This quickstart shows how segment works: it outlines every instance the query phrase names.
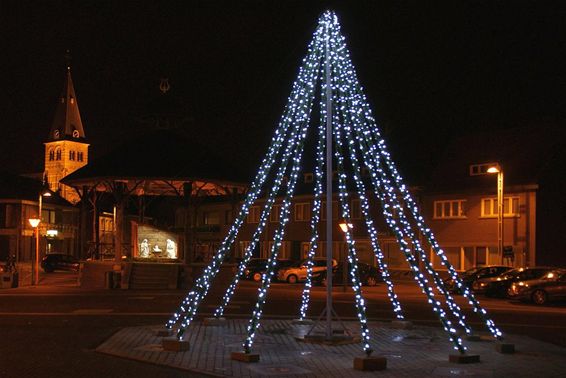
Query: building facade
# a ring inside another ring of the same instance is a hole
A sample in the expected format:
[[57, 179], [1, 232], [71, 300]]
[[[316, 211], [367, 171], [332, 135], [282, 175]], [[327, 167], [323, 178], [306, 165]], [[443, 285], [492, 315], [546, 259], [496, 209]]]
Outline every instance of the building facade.
[[[28, 178], [4, 174], [2, 176], [3, 187], [0, 193], [0, 261], [5, 261], [8, 255], [16, 255], [16, 261], [31, 261], [34, 255], [35, 247], [35, 230], [31, 226], [28, 220], [37, 217], [39, 210], [39, 195], [42, 187], [41, 182]], [[38, 230], [40, 259], [48, 253], [62, 253], [77, 256], [78, 210], [55, 193], [52, 193], [50, 197], [44, 197], [42, 202], [41, 219]]]
[[[466, 137], [452, 142], [426, 184], [411, 190], [425, 220], [453, 266], [460, 271], [483, 265], [506, 265], [516, 267], [541, 265], [566, 266], [566, 254], [562, 252], [561, 236], [566, 229], [566, 201], [558, 200], [566, 188], [565, 181], [559, 172], [566, 172], [564, 150], [558, 142], [565, 140], [548, 130], [521, 128]], [[290, 218], [278, 258], [298, 260], [305, 258], [310, 246], [311, 231], [310, 223], [313, 200], [312, 189], [312, 174], [305, 173], [292, 203]], [[197, 239], [208, 258], [213, 255], [227, 233], [241, 204], [234, 208], [225, 203], [203, 204], [197, 218]], [[382, 210], [376, 195], [367, 195], [370, 200], [370, 211], [378, 229], [380, 246], [388, 266], [394, 270], [407, 270], [408, 266], [393, 234], [385, 224]], [[356, 193], [349, 193], [354, 238], [360, 261], [375, 264], [375, 258], [361, 213]], [[242, 257], [258, 224], [264, 201], [260, 199], [252, 206], [235, 242], [234, 257]], [[264, 232], [254, 252], [254, 257], [268, 258], [273, 242], [274, 232], [279, 224], [280, 197], [273, 208]], [[337, 224], [342, 223], [337, 196], [333, 208], [333, 254], [342, 260], [347, 252], [343, 234]], [[487, 173], [487, 168], [497, 165], [504, 171], [502, 233], [498, 231], [497, 175]], [[326, 244], [325, 237], [326, 215], [324, 206], [319, 228], [320, 246], [316, 256], [325, 256]], [[446, 270], [422, 235], [417, 235], [435, 269]], [[416, 260], [422, 259], [413, 251]]]

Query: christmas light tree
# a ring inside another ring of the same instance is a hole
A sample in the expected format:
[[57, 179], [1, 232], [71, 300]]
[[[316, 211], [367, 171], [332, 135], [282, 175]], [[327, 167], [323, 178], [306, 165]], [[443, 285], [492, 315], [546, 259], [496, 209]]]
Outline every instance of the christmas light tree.
[[[319, 226], [321, 218], [323, 193], [330, 199], [333, 191], [324, 193], [323, 182], [335, 164], [337, 169], [339, 206], [342, 218], [348, 223], [351, 217], [349, 197], [359, 198], [361, 211], [374, 254], [384, 281], [396, 318], [402, 320], [404, 316], [379, 244], [377, 227], [370, 214], [370, 197], [374, 194], [380, 203], [387, 226], [395, 236], [417, 282], [440, 321], [455, 349], [462, 353], [466, 350], [455, 328], [460, 327], [468, 334], [472, 333], [465, 317], [435, 270], [417, 234], [421, 233], [476, 313], [480, 315], [494, 338], [501, 339], [502, 335], [471, 292], [462, 282], [429, 228], [425, 224], [424, 219], [391, 158], [358, 80], [336, 15], [328, 10], [320, 18], [282, 117], [271, 144], [237, 216], [215, 255], [166, 326], [170, 329], [177, 325], [177, 337], [181, 339], [195, 316], [252, 206], [262, 193], [267, 193], [258, 224], [233, 279], [214, 314], [219, 319], [230, 301], [260, 239], [277, 198], [281, 199], [279, 218], [255, 305], [248, 326], [243, 348], [245, 353], [250, 353], [260, 322], [290, 214], [290, 209], [300, 172], [317, 91], [320, 91], [319, 108], [320, 118], [316, 129], [315, 176], [312, 209], [310, 247], [307, 254], [307, 275], [299, 311], [299, 319], [307, 319], [312, 279], [313, 259], [319, 249]], [[349, 272], [360, 328], [361, 342], [365, 353], [371, 354], [369, 330], [367, 326], [366, 305], [358, 271], [358, 261], [355, 242], [350, 231], [345, 231]], [[362, 169], [368, 169], [370, 188], [362, 179]], [[410, 246], [415, 250], [424, 266], [422, 270]], [[327, 211], [327, 222], [332, 222], [332, 213]], [[347, 189], [353, 183], [356, 190], [351, 193]], [[436, 298], [434, 288], [443, 298]]]

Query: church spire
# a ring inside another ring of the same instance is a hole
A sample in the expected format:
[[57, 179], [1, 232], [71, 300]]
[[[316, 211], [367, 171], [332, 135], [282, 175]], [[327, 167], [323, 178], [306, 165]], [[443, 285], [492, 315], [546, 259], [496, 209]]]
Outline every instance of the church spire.
[[65, 56], [67, 65], [66, 79], [63, 90], [58, 102], [48, 141], [52, 141], [65, 139], [70, 140], [79, 140], [84, 141], [85, 135], [71, 75], [70, 56], [68, 50]]
[[48, 184], [51, 190], [60, 190], [60, 195], [72, 203], [76, 203], [79, 199], [78, 194], [71, 188], [61, 184], [60, 180], [76, 170], [84, 166], [88, 163], [88, 151], [89, 145], [86, 141], [75, 92], [71, 75], [70, 56], [67, 50], [66, 59], [66, 77], [63, 90], [58, 102], [50, 133], [45, 143], [45, 164], [44, 175], [47, 179]]

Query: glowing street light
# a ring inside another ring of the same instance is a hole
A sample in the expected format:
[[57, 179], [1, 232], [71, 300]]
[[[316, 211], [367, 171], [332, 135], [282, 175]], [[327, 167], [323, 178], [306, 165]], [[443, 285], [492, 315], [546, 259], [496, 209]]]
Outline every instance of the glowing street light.
[[503, 191], [504, 179], [503, 170], [498, 162], [487, 169], [487, 173], [492, 174], [497, 174], [497, 200], [498, 220], [497, 224], [498, 244], [498, 253], [501, 258], [501, 262], [503, 265], [503, 249], [504, 235], [503, 237], [504, 229], [504, 198]]
[[[344, 252], [343, 265], [342, 276], [343, 274], [342, 280], [343, 278], [343, 292], [347, 291], [346, 290], [347, 282], [347, 273], [348, 269], [347, 262], [347, 254], [348, 253]], [[346, 242], [347, 243], [346, 233], [350, 230], [353, 229], [353, 224], [344, 222], [340, 222], [339, 226], [341, 230], [344, 234], [344, 238]], [[346, 244], [346, 249], [348, 249], [348, 245]]]
[[31, 284], [34, 285], [38, 284], [39, 280], [38, 275], [38, 270], [39, 248], [39, 230], [40, 218], [28, 218], [29, 223], [34, 230], [35, 242], [35, 246], [34, 261], [32, 264], [32, 275]]
[[34, 260], [32, 264], [32, 285], [39, 285], [39, 253], [40, 255], [39, 247], [39, 230], [41, 222], [42, 212], [42, 205], [43, 197], [49, 197], [53, 194], [47, 189], [43, 189], [39, 194], [38, 199], [38, 217], [27, 219], [32, 228], [34, 228], [35, 242], [35, 253]]

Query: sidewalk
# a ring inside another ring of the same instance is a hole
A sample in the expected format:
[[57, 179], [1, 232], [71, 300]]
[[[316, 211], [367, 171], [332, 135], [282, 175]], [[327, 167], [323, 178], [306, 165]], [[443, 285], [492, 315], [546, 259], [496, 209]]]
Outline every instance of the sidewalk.
[[[566, 349], [522, 336], [506, 335], [505, 341], [515, 344], [517, 353], [509, 355], [496, 352], [494, 343], [490, 337], [484, 337], [478, 342], [465, 342], [469, 354], [480, 354], [481, 363], [465, 365], [449, 363], [447, 357], [455, 352], [445, 333], [439, 328], [418, 326], [410, 330], [389, 328], [389, 323], [369, 322], [374, 354], [387, 358], [387, 371], [363, 372], [353, 370], [353, 358], [363, 354], [360, 344], [328, 346], [297, 342], [293, 336], [307, 333], [309, 326], [292, 325], [288, 320], [263, 320], [254, 344], [253, 351], [260, 354], [260, 362], [248, 364], [230, 360], [230, 352], [241, 350], [247, 327], [248, 320], [228, 320], [225, 327], [206, 327], [199, 321], [192, 324], [186, 336], [192, 346], [187, 352], [165, 352], [161, 346], [161, 338], [156, 336], [156, 331], [163, 326], [125, 328], [115, 334], [95, 350], [100, 353], [216, 376], [253, 377], [269, 376], [302, 377], [361, 377], [365, 376], [398, 377], [448, 376], [461, 375], [488, 377], [530, 377], [535, 376], [562, 377], [566, 368]], [[347, 321], [347, 327], [354, 332], [359, 332], [359, 324]]]
[[[52, 288], [69, 287], [78, 287], [78, 272], [58, 271], [51, 273], [46, 273], [39, 267], [39, 283], [38, 287], [48, 287]], [[18, 272], [18, 288], [31, 288], [32, 268], [31, 263], [17, 263], [16, 268]]]

